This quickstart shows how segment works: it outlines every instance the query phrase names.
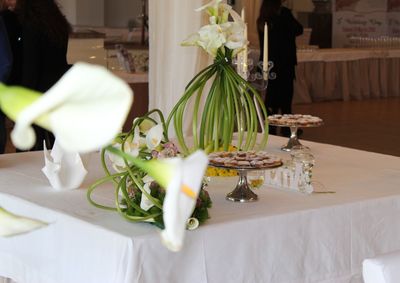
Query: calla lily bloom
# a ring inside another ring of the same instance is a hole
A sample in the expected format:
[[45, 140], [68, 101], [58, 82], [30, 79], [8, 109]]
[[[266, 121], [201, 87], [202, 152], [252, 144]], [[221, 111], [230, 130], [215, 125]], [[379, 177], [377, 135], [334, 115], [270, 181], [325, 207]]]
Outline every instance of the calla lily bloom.
[[163, 128], [162, 124], [158, 124], [150, 129], [147, 134], [146, 137], [146, 143], [147, 147], [151, 150], [156, 148], [160, 143], [163, 137]]
[[[234, 55], [241, 51], [242, 48], [247, 44], [247, 40], [244, 35], [245, 25], [239, 14], [232, 9], [232, 7], [224, 3], [220, 0], [214, 0], [195, 11], [207, 9], [210, 16], [209, 19], [210, 24], [202, 27], [198, 32], [191, 35], [185, 40], [182, 42], [182, 46], [198, 46], [204, 49], [208, 53], [215, 58], [217, 54], [218, 49], [224, 45], [228, 48], [234, 51]], [[229, 22], [228, 17], [230, 14], [235, 22]]]
[[[136, 157], [139, 155], [140, 143], [140, 136], [139, 129], [136, 128], [134, 132], [133, 138], [131, 142], [130, 139], [126, 140], [124, 144], [123, 151], [129, 154], [134, 157]], [[117, 172], [121, 172], [125, 170], [126, 166], [126, 164], [124, 160], [121, 156], [113, 154], [110, 154], [107, 152], [108, 157], [112, 163], [113, 168]], [[116, 149], [122, 150], [122, 145], [123, 144], [117, 143], [113, 145]]]
[[[144, 210], [148, 210], [155, 205], [153, 203], [145, 194], [142, 194], [141, 197], [140, 207]], [[142, 180], [144, 183], [143, 189], [149, 194], [151, 193], [150, 184], [155, 180], [148, 175], [146, 175]]]
[[16, 215], [4, 209], [4, 208], [0, 207], [0, 237], [8, 237], [29, 232], [47, 225], [47, 223], [33, 219]]
[[208, 53], [215, 58], [219, 48], [226, 42], [225, 33], [224, 35], [223, 30], [220, 25], [214, 24], [210, 24], [212, 25], [207, 25], [202, 27], [198, 32], [189, 36], [186, 40], [182, 42], [182, 46], [200, 46]]
[[195, 9], [196, 12], [199, 12], [204, 10], [207, 9], [208, 13], [213, 16], [217, 16], [218, 14], [218, 7], [222, 0], [213, 0], [199, 8]]
[[[147, 120], [144, 120], [140, 123], [139, 128], [140, 132], [144, 133], [142, 134], [147, 134], [147, 133], [151, 128], [155, 126], [155, 123], [152, 121], [145, 119]], [[137, 118], [133, 121], [135, 122], [135, 121]]]
[[184, 160], [180, 159], [175, 159], [171, 160], [175, 163], [175, 171], [172, 180], [170, 181], [166, 190], [166, 194], [163, 205], [163, 217], [165, 228], [161, 233], [162, 241], [166, 247], [172, 251], [178, 251], [182, 248], [187, 222], [194, 209], [205, 171], [208, 163], [208, 159], [205, 153], [201, 151], [197, 151]]
[[77, 63], [50, 89], [43, 96], [36, 92], [21, 88], [7, 88], [0, 85], [0, 106], [8, 116], [16, 121], [15, 127], [11, 134], [12, 141], [19, 149], [28, 149], [32, 147], [35, 141], [35, 134], [30, 124], [34, 123], [53, 132], [61, 146], [68, 151], [81, 152], [89, 152], [100, 148], [110, 143], [120, 130], [130, 109], [133, 99], [132, 89], [122, 80], [115, 76], [103, 67], [82, 63]]
[[154, 159], [147, 161], [131, 157], [131, 156], [112, 147], [106, 149], [113, 153], [121, 155], [146, 172], [161, 186], [166, 188], [166, 194], [163, 205], [163, 217], [165, 228], [161, 234], [162, 241], [165, 246], [172, 251], [178, 251], [182, 248], [187, 222], [195, 207], [196, 202], [201, 186], [202, 181], [208, 162], [208, 156], [202, 151], [197, 151], [185, 159], [178, 158], [164, 159]]

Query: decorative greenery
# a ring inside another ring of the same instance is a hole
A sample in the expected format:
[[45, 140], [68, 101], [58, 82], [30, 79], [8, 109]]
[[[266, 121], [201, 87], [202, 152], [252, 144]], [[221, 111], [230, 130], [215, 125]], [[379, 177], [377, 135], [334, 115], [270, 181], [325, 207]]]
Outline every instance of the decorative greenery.
[[[240, 76], [232, 66], [232, 59], [248, 43], [243, 34], [245, 26], [235, 11], [229, 6], [216, 0], [200, 9], [206, 9], [210, 17], [210, 23], [184, 41], [182, 45], [200, 46], [214, 58], [214, 63], [201, 71], [189, 82], [182, 97], [174, 107], [166, 122], [168, 127], [172, 121], [182, 153], [187, 155], [196, 149], [203, 149], [207, 152], [217, 151], [222, 145], [223, 150], [227, 150], [232, 143], [234, 131], [238, 136], [237, 146], [239, 150], [247, 150], [255, 148], [260, 121], [264, 119], [264, 129], [268, 130], [267, 112], [262, 99], [256, 90], [245, 80]], [[184, 119], [188, 116], [190, 117], [193, 140], [193, 145], [189, 145], [185, 138]], [[259, 148], [264, 148], [267, 142], [268, 132], [265, 132]], [[235, 22], [228, 21], [229, 13]], [[201, 104], [205, 95], [204, 106]], [[193, 104], [193, 108], [188, 109]]]
[[[116, 211], [126, 219], [133, 222], [146, 221], [164, 229], [163, 212], [163, 204], [166, 193], [165, 188], [160, 185], [147, 175], [148, 174], [131, 161], [128, 156], [114, 155], [114, 151], [121, 151], [129, 155], [145, 161], [167, 158], [172, 158], [179, 155], [177, 147], [168, 139], [167, 131], [163, 114], [157, 109], [149, 112], [145, 115], [134, 120], [131, 130], [129, 132], [118, 135], [113, 145], [109, 147], [104, 148], [101, 153], [101, 160], [106, 176], [100, 179], [89, 188], [87, 192], [87, 197], [90, 203], [99, 208]], [[106, 206], [95, 202], [92, 198], [92, 193], [101, 185], [108, 182], [112, 182], [115, 186], [115, 207]], [[197, 219], [200, 224], [209, 219], [208, 209], [212, 204], [210, 197], [205, 189], [206, 185], [203, 183], [203, 187], [200, 191], [192, 217]], [[157, 119], [153, 118], [155, 114], [161, 122], [157, 125]], [[109, 158], [112, 164], [106, 160]]]

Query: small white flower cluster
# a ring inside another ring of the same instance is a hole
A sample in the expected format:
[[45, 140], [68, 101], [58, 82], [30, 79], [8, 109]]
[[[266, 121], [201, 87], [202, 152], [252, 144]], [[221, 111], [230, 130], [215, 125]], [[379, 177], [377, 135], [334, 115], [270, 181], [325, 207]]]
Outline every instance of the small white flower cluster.
[[[207, 10], [207, 12], [210, 16], [208, 25], [203, 26], [198, 32], [191, 35], [185, 40], [182, 43], [183, 46], [198, 46], [204, 49], [208, 53], [215, 58], [218, 50], [222, 47], [226, 47], [233, 50], [234, 55], [241, 51], [248, 43], [248, 42], [245, 36], [245, 25], [239, 14], [234, 11], [232, 7], [222, 2], [222, 0], [214, 0], [206, 5], [196, 10], [197, 11]], [[229, 21], [229, 15], [231, 15], [233, 22]]]

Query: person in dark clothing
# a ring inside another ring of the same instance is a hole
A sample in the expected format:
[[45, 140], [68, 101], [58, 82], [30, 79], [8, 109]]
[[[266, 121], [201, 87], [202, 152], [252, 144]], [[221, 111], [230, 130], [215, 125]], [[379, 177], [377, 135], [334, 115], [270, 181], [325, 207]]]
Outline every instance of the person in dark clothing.
[[[1, 16], [0, 17], [0, 83], [5, 83], [9, 76], [12, 66], [12, 57], [11, 48], [9, 44], [8, 36], [7, 31]], [[5, 123], [5, 114], [0, 110], [0, 154], [4, 153], [6, 144], [7, 137], [7, 133]]]
[[0, 83], [6, 83], [7, 79], [8, 79], [12, 66], [12, 53], [8, 38], [8, 34], [1, 15], [0, 16]]
[[20, 84], [22, 65], [22, 41], [21, 43], [22, 34], [21, 27], [18, 20], [16, 15], [13, 10], [15, 7], [15, 1], [7, 1], [3, 0], [1, 3], [0, 12], [0, 16], [3, 20], [7, 33], [8, 37], [8, 41], [10, 45], [12, 57], [12, 65], [9, 76], [6, 81], [3, 81], [8, 85], [16, 85]]
[[[257, 21], [257, 27], [259, 36], [261, 53], [259, 58], [263, 58], [264, 26], [266, 22], [268, 25], [268, 60], [273, 62], [274, 66], [272, 70], [276, 75], [276, 79], [269, 81], [267, 90], [265, 103], [269, 114], [292, 114], [293, 82], [295, 78], [295, 66], [297, 63], [295, 38], [303, 33], [303, 27], [294, 17], [289, 9], [282, 6], [282, 0], [264, 0], [260, 10], [260, 15]], [[272, 128], [271, 131], [273, 134], [277, 131]]]
[[[18, 0], [16, 6], [15, 11], [21, 24], [22, 30], [22, 56], [23, 60], [20, 85], [44, 93], [56, 83], [70, 67], [67, 61], [67, 52], [69, 35], [71, 31], [71, 27], [64, 15], [61, 12], [55, 0]], [[43, 140], [46, 140], [46, 147], [51, 148], [54, 142], [54, 136], [49, 132], [41, 128], [36, 127], [37, 142], [32, 150], [43, 150]]]
[[[15, 7], [15, 0], [0, 0], [0, 16], [1, 26], [0, 31], [1, 35], [0, 42], [0, 70], [0, 82], [9, 85], [19, 84], [21, 69], [21, 59], [22, 55], [21, 42], [21, 33], [20, 26], [15, 13], [12, 11]], [[2, 111], [0, 111], [0, 153], [4, 153], [7, 139], [6, 117]]]

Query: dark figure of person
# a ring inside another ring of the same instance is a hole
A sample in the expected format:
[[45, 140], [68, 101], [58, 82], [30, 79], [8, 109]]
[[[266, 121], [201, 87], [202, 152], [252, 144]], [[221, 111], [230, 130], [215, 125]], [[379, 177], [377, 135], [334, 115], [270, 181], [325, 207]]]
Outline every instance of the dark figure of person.
[[[303, 33], [303, 27], [294, 17], [289, 9], [282, 6], [282, 0], [264, 0], [262, 4], [259, 17], [257, 20], [257, 25], [259, 36], [261, 53], [260, 57], [262, 61], [263, 55], [264, 29], [265, 21], [268, 25], [268, 60], [273, 62], [274, 66], [272, 70], [276, 75], [276, 79], [269, 81], [266, 96], [265, 103], [269, 114], [292, 114], [293, 82], [295, 78], [295, 66], [297, 63], [295, 38]], [[276, 134], [276, 129], [271, 128], [271, 133]], [[288, 135], [288, 133], [283, 134]]]
[[[56, 83], [70, 67], [66, 61], [69, 35], [71, 31], [71, 27], [67, 20], [60, 10], [55, 0], [17, 0], [15, 11], [20, 21], [22, 28], [22, 56], [23, 60], [22, 69], [21, 81], [20, 85], [44, 93]], [[54, 136], [49, 132], [41, 128], [35, 126], [35, 132], [37, 136], [37, 141], [32, 150], [43, 150], [43, 141], [45, 139], [47, 148], [51, 148], [54, 143]]]
[[8, 85], [19, 85], [21, 81], [22, 61], [22, 32], [21, 27], [14, 10], [16, 4], [16, 0], [0, 0], [0, 17], [2, 17], [7, 33], [8, 37], [8, 41], [11, 49], [12, 59], [12, 65], [9, 76], [4, 82]]
[[[0, 73], [0, 82], [9, 85], [14, 85], [19, 84], [21, 73], [22, 52], [21, 43], [21, 29], [16, 15], [13, 11], [16, 3], [15, 0], [0, 0], [0, 18], [1, 22], [0, 33]], [[4, 153], [7, 139], [6, 118], [3, 112], [0, 110], [0, 153]]]
[[[12, 59], [11, 46], [10, 48], [7, 32], [3, 21], [0, 15], [0, 83], [5, 83], [7, 80], [11, 71], [12, 63]], [[5, 122], [5, 117], [4, 113], [0, 110], [0, 154], [4, 153], [7, 139], [7, 132]]]
[[12, 53], [8, 38], [8, 34], [1, 15], [0, 16], [0, 83], [6, 83], [12, 68]]

